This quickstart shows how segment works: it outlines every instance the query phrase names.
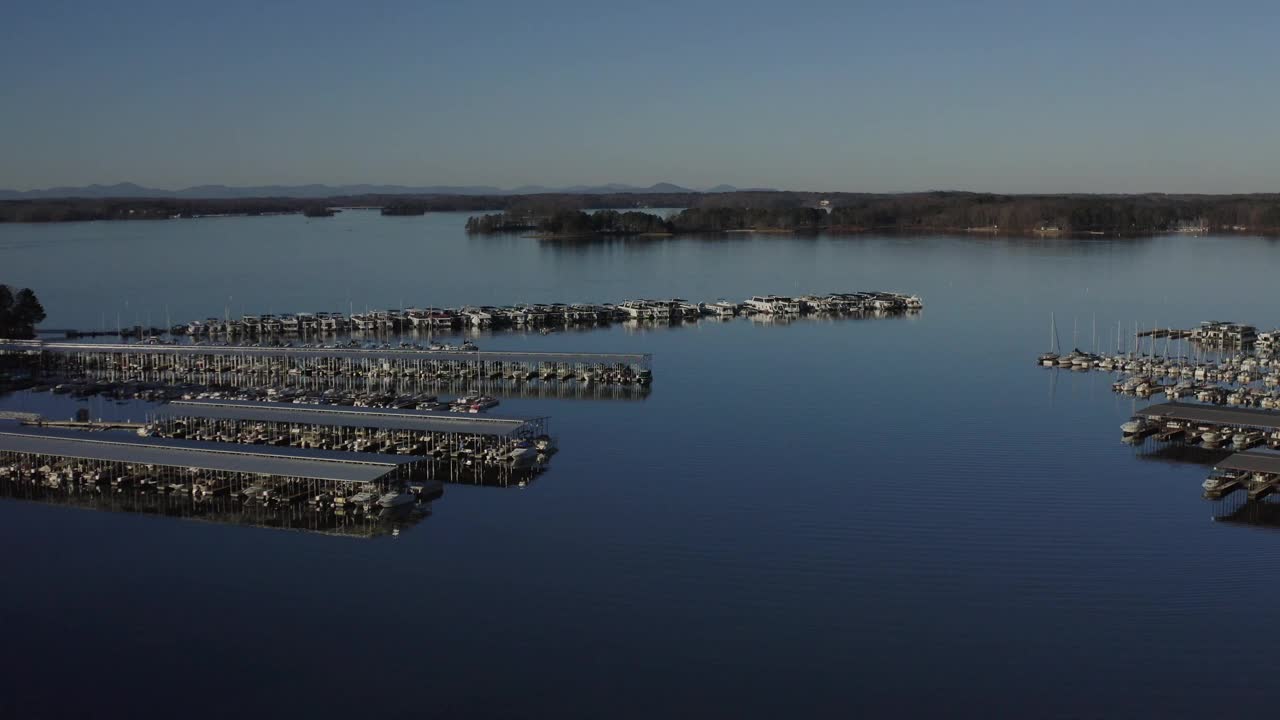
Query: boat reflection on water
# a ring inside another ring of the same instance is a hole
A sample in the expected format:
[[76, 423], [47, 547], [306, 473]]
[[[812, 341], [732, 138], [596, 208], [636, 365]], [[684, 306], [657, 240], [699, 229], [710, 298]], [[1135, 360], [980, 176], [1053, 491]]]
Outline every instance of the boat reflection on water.
[[528, 486], [544, 472], [547, 466], [543, 463], [523, 464], [517, 466], [509, 465], [492, 465], [484, 463], [462, 461], [432, 463], [431, 477], [445, 483], [472, 485], [506, 488], [522, 488]]
[[245, 502], [235, 497], [221, 495], [196, 498], [189, 493], [159, 492], [136, 489], [119, 492], [98, 492], [71, 485], [53, 487], [37, 482], [7, 478], [0, 482], [0, 499], [33, 502], [109, 512], [131, 513], [242, 526], [300, 531], [356, 538], [373, 538], [383, 536], [397, 536], [420, 523], [432, 513], [432, 502], [439, 494], [420, 501], [399, 504], [393, 507], [380, 507], [375, 503], [367, 510], [356, 511], [339, 508], [319, 508], [310, 503], [268, 504]]

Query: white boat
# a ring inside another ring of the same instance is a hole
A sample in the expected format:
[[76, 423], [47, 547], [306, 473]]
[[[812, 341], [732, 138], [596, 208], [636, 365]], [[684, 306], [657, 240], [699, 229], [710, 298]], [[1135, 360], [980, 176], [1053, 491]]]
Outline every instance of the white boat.
[[1135, 418], [1121, 425], [1122, 434], [1129, 436], [1139, 434], [1154, 429], [1154, 424], [1151, 420], [1144, 418]]
[[768, 295], [764, 296], [754, 296], [747, 300], [745, 304], [760, 313], [773, 314], [800, 314], [802, 310], [800, 302], [784, 296]]
[[492, 314], [483, 308], [465, 308], [460, 312], [464, 318], [466, 323], [474, 327], [489, 327], [492, 323]]
[[517, 464], [534, 460], [538, 454], [538, 450], [530, 444], [523, 443], [510, 450], [507, 454], [507, 458], [514, 463]]
[[363, 491], [347, 498], [347, 503], [355, 505], [370, 505], [380, 498], [375, 493], [368, 491]]
[[1237, 433], [1233, 436], [1232, 441], [1233, 447], [1240, 450], [1246, 450], [1259, 444], [1263, 441], [1264, 437], [1260, 431], [1245, 431]]
[[737, 314], [739, 306], [735, 303], [731, 303], [725, 300], [719, 300], [706, 307], [714, 314], [721, 317], [729, 317]]
[[412, 493], [391, 491], [382, 495], [378, 500], [378, 505], [385, 508], [398, 507], [404, 505], [414, 503], [415, 497]]

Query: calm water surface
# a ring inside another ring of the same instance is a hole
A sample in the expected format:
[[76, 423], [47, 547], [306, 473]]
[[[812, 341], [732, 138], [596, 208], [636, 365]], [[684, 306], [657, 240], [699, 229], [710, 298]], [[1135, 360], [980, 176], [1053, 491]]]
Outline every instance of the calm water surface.
[[[93, 327], [223, 314], [482, 302], [617, 300], [635, 296], [742, 297], [753, 294], [885, 288], [920, 293], [928, 305], [919, 317], [868, 321], [798, 321], [783, 327], [740, 321], [641, 331], [624, 330], [484, 337], [484, 347], [645, 352], [655, 354], [654, 392], [644, 401], [504, 400], [501, 412], [550, 415], [562, 448], [548, 473], [523, 490], [450, 485], [428, 519], [397, 538], [360, 540], [0, 501], [5, 639], [0, 654], [0, 716], [92, 714], [109, 702], [148, 715], [266, 714], [563, 717], [1027, 716], [1270, 716], [1270, 664], [1277, 634], [1254, 611], [1279, 592], [1280, 535], [1246, 509], [1199, 498], [1206, 467], [1149, 457], [1120, 443], [1118, 429], [1134, 402], [1110, 394], [1108, 376], [1059, 373], [1034, 367], [1054, 311], [1065, 344], [1107, 345], [1116, 322], [1187, 326], [1208, 318], [1276, 325], [1277, 243], [1266, 239], [1190, 237], [1087, 241], [933, 237], [824, 237], [746, 236], [569, 243], [463, 235], [461, 214], [396, 219], [349, 211], [326, 221], [295, 217], [0, 227], [0, 280], [37, 289], [54, 327]], [[49, 410], [51, 395], [0, 399], [5, 407]], [[93, 401], [94, 414], [132, 415], [142, 408]]]

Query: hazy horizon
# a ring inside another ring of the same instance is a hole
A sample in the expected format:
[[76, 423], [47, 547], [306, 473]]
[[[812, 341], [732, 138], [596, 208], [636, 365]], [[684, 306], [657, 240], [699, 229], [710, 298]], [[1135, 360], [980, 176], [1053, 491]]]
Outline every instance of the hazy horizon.
[[205, 184], [239, 186], [325, 184], [548, 186], [673, 183], [688, 187], [733, 186], [833, 192], [909, 192], [939, 189], [1015, 193], [1256, 193], [1280, 191], [1280, 146], [1266, 142], [1280, 99], [1266, 92], [1280, 7], [1253, 1], [1202, 6], [1186, 3], [1110, 2], [1038, 7], [1002, 0], [958, 5], [933, 1], [891, 7], [868, 3], [688, 3], [612, 8], [577, 1], [548, 4], [422, 5], [394, 0], [354, 9], [340, 3], [220, 3], [219, 8], [147, 1], [125, 5], [29, 4], [13, 10], [0, 30], [0, 56], [13, 77], [0, 130], [10, 142], [0, 188], [22, 190], [127, 182], [167, 190]]

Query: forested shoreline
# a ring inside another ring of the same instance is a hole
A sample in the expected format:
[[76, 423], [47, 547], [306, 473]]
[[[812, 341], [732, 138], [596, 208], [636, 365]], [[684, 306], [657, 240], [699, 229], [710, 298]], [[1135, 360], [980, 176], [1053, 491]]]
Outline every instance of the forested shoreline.
[[[173, 199], [101, 199], [17, 200], [0, 202], [0, 222], [46, 222], [190, 218], [215, 215], [305, 214], [312, 217], [327, 216], [329, 208], [371, 208], [390, 216], [413, 216], [433, 212], [481, 212], [467, 221], [467, 230], [474, 233], [531, 232], [548, 235], [637, 234], [744, 231], [820, 232], [825, 231], [961, 231], [1016, 234], [1080, 234], [1137, 235], [1181, 231], [1243, 232], [1280, 235], [1280, 194], [1224, 195], [1006, 195], [960, 192], [877, 194], [758, 191], [717, 192], [500, 195], [366, 195], [325, 198]], [[645, 210], [653, 207], [685, 208], [667, 218]]]
[[1280, 235], [1280, 196], [998, 196], [961, 193], [934, 193], [918, 195], [835, 197], [808, 206], [693, 206], [668, 217], [642, 212], [588, 212], [559, 209], [521, 210], [469, 217], [467, 232], [483, 234], [531, 230], [545, 236], [572, 236], [596, 234], [666, 234], [759, 231], [788, 232], [933, 231], [1055, 235], [1083, 234], [1136, 235], [1171, 232], [1246, 232]]

